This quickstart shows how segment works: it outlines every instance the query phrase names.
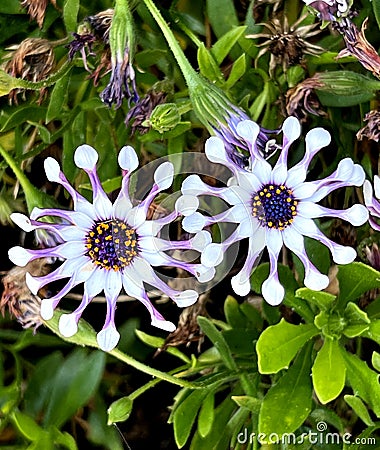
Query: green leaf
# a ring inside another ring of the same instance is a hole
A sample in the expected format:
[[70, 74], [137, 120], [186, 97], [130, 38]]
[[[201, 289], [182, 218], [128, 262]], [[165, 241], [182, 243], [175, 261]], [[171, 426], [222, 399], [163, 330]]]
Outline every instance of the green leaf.
[[207, 15], [216, 36], [219, 38], [226, 34], [232, 27], [237, 27], [239, 24], [238, 18], [235, 9], [233, 0], [207, 0], [206, 5], [207, 11]]
[[230, 30], [225, 34], [212, 46], [211, 51], [212, 56], [214, 57], [217, 64], [220, 65], [234, 46], [245, 32], [247, 27], [245, 26], [240, 26]]
[[344, 313], [344, 317], [347, 323], [346, 327], [344, 329], [343, 334], [349, 338], [353, 338], [359, 336], [369, 329], [370, 325], [370, 320], [365, 312], [360, 309], [355, 303], [349, 302], [346, 308]]
[[314, 291], [308, 288], [301, 288], [296, 291], [296, 297], [307, 301], [317, 306], [320, 310], [325, 311], [330, 309], [336, 299], [336, 296], [326, 292]]
[[375, 425], [374, 424], [367, 409], [367, 408], [363, 402], [359, 397], [350, 395], [346, 395], [345, 394], [344, 399], [346, 402], [354, 411], [358, 416], [367, 426], [370, 426]]
[[215, 411], [214, 413], [215, 392], [210, 392], [205, 399], [202, 404], [199, 411], [198, 420], [198, 428], [199, 434], [203, 437], [207, 436], [211, 429], [214, 421]]
[[380, 320], [375, 320], [370, 323], [369, 328], [369, 329], [365, 331], [361, 336], [366, 337], [380, 344]]
[[41, 138], [42, 142], [47, 144], [51, 143], [51, 134], [46, 127], [40, 124], [28, 120], [28, 123], [34, 126], [38, 131], [38, 133]]
[[374, 351], [372, 355], [371, 361], [374, 368], [376, 370], [379, 372], [380, 372], [380, 354], [378, 352]]
[[61, 116], [63, 107], [66, 101], [69, 83], [70, 83], [70, 73], [57, 81], [51, 93], [50, 98], [49, 104], [46, 115], [46, 124], [52, 120]]
[[198, 322], [202, 330], [205, 334], [211, 341], [214, 345], [218, 351], [224, 363], [228, 369], [233, 370], [237, 370], [237, 367], [230, 350], [222, 334], [209, 319], [199, 316], [198, 318]]
[[308, 416], [311, 410], [312, 402], [312, 386], [310, 377], [311, 359], [311, 345], [307, 345], [300, 353], [294, 363], [284, 375], [279, 380], [276, 384], [272, 386], [264, 398], [262, 402], [259, 418], [259, 432], [264, 433], [267, 437], [274, 433], [280, 438], [284, 433], [291, 433], [301, 426]]
[[380, 288], [380, 272], [377, 271], [369, 266], [359, 262], [352, 262], [354, 263], [339, 266], [339, 269], [337, 277], [339, 281], [340, 292], [338, 298], [338, 308], [344, 309], [345, 305], [349, 302], [359, 298], [364, 293], [371, 289]]
[[206, 388], [200, 390], [196, 390], [192, 392], [178, 405], [173, 413], [172, 422], [173, 420], [174, 434], [175, 440], [178, 448], [182, 448], [186, 443], [190, 435], [193, 424], [203, 401], [204, 401], [209, 392]]
[[242, 54], [234, 63], [227, 81], [226, 80], [225, 86], [227, 90], [232, 88], [241, 77], [245, 74], [246, 68], [246, 58], [245, 54]]
[[41, 120], [45, 120], [46, 112], [46, 108], [34, 106], [23, 106], [16, 109], [15, 112], [8, 117], [6, 117], [4, 121], [0, 117], [0, 132], [5, 132], [11, 130], [17, 126], [25, 123], [32, 118], [35, 123]]
[[67, 33], [76, 31], [77, 27], [77, 17], [79, 9], [80, 4], [80, 0], [65, 0], [63, 8], [63, 18]]
[[57, 369], [55, 380], [55, 388], [50, 396], [43, 422], [45, 426], [52, 425], [59, 427], [63, 425], [81, 406], [85, 405], [96, 390], [99, 384], [104, 369], [105, 359], [105, 352], [95, 351], [89, 354], [85, 349], [75, 349]]
[[239, 406], [247, 409], [253, 413], [258, 414], [260, 410], [261, 406], [262, 400], [254, 397], [248, 396], [231, 396], [232, 400]]
[[375, 17], [377, 22], [378, 28], [380, 28], [380, 0], [372, 0], [372, 4]]
[[239, 304], [235, 298], [229, 295], [226, 299], [224, 305], [224, 313], [226, 317], [227, 323], [233, 328], [245, 328], [247, 325], [247, 318], [240, 310]]
[[380, 417], [380, 395], [379, 374], [370, 369], [365, 362], [361, 360], [356, 356], [346, 351], [342, 351], [342, 355], [344, 358], [347, 370], [347, 378], [355, 394], [364, 400], [373, 410], [377, 417]]
[[263, 331], [259, 338], [256, 346], [256, 350], [258, 355], [258, 363], [260, 374], [278, 373], [281, 369], [287, 368], [292, 360], [303, 345], [313, 337], [319, 334], [319, 330], [312, 324], [304, 324], [296, 325], [290, 324], [283, 319], [279, 323], [269, 327]]
[[[149, 335], [139, 330], [135, 330], [136, 334], [141, 341], [150, 346], [157, 349], [163, 348], [165, 344], [165, 339], [158, 337]], [[166, 352], [175, 356], [182, 360], [186, 363], [190, 363], [191, 361], [188, 356], [181, 352], [177, 347], [167, 346], [165, 349]]]
[[343, 390], [345, 382], [346, 367], [340, 350], [340, 346], [337, 340], [333, 339], [325, 339], [323, 346], [319, 351], [313, 365], [312, 372], [312, 378], [315, 391], [318, 398], [322, 404], [326, 404], [336, 398]]
[[224, 79], [220, 69], [214, 58], [210, 52], [206, 48], [202, 42], [198, 49], [198, 62], [200, 73], [212, 82], [218, 85], [222, 85], [224, 83]]
[[38, 441], [42, 436], [45, 432], [31, 417], [19, 411], [13, 411], [11, 415], [12, 422], [19, 432], [27, 439], [31, 441]]
[[133, 406], [133, 402], [131, 398], [127, 396], [125, 396], [113, 402], [110, 406], [108, 410], [108, 416], [107, 425], [111, 425], [118, 422], [126, 421], [129, 417], [132, 411]]

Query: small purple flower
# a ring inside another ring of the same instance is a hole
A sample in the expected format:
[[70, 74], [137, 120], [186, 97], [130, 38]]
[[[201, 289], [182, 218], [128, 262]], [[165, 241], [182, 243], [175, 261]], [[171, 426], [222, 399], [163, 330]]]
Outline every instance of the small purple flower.
[[369, 222], [372, 228], [376, 230], [376, 231], [380, 231], [380, 226], [376, 219], [380, 218], [380, 202], [377, 200], [380, 199], [380, 177], [376, 175], [374, 178], [374, 193], [370, 181], [366, 180], [363, 187], [364, 201], [367, 208], [369, 212]]
[[[168, 286], [154, 271], [153, 266], [169, 266], [181, 268], [191, 273], [201, 282], [210, 281], [216, 270], [197, 264], [180, 261], [168, 255], [166, 251], [181, 249], [192, 249], [200, 251], [212, 240], [208, 232], [202, 231], [189, 240], [172, 242], [158, 237], [160, 230], [179, 216], [178, 210], [156, 220], [147, 220], [148, 209], [158, 193], [170, 187], [173, 179], [173, 165], [166, 161], [155, 170], [153, 187], [140, 204], [133, 206], [129, 194], [130, 173], [138, 167], [138, 159], [133, 147], [127, 146], [122, 148], [118, 158], [119, 164], [124, 173], [121, 190], [113, 205], [106, 195], [99, 180], [96, 169], [98, 153], [89, 145], [82, 145], [76, 149], [74, 157], [76, 165], [88, 174], [93, 190], [93, 203], [89, 202], [70, 185], [56, 160], [50, 157], [45, 160], [45, 171], [49, 180], [60, 184], [72, 195], [74, 211], [33, 208], [30, 219], [23, 214], [15, 213], [10, 216], [24, 231], [47, 230], [57, 235], [61, 243], [46, 249], [30, 250], [18, 246], [9, 249], [9, 257], [15, 265], [23, 266], [38, 258], [58, 258], [65, 261], [55, 270], [45, 276], [37, 277], [27, 274], [27, 284], [34, 295], [44, 286], [57, 280], [68, 279], [64, 287], [53, 297], [41, 299], [41, 315], [44, 320], [49, 320], [60, 301], [73, 287], [83, 283], [84, 291], [82, 301], [75, 311], [61, 316], [59, 326], [61, 334], [68, 337], [77, 333], [77, 324], [83, 311], [95, 296], [104, 291], [107, 304], [107, 311], [104, 326], [97, 336], [99, 347], [108, 352], [116, 346], [120, 336], [115, 327], [114, 320], [117, 299], [123, 287], [126, 293], [142, 302], [150, 312], [152, 325], [168, 331], [175, 331], [175, 325], [165, 320], [152, 304], [147, 295], [145, 283], [159, 289], [181, 307], [189, 306], [197, 300], [199, 294], [194, 290], [177, 291]], [[199, 202], [183, 197], [176, 203], [182, 210], [185, 199], [189, 215], [197, 208]], [[60, 223], [42, 221], [48, 217], [58, 218]]]
[[236, 293], [243, 296], [250, 292], [250, 275], [263, 250], [267, 248], [270, 264], [270, 272], [262, 287], [262, 294], [265, 300], [272, 305], [278, 305], [284, 298], [284, 289], [278, 278], [277, 263], [280, 251], [284, 245], [300, 259], [305, 268], [305, 286], [317, 291], [326, 288], [329, 282], [328, 277], [318, 271], [309, 259], [304, 246], [304, 236], [320, 241], [330, 250], [334, 261], [339, 264], [351, 263], [356, 258], [356, 251], [352, 248], [336, 244], [325, 236], [318, 228], [313, 219], [328, 216], [345, 220], [355, 225], [362, 225], [368, 218], [368, 212], [363, 205], [356, 204], [345, 210], [334, 210], [316, 204], [336, 189], [348, 186], [362, 186], [365, 176], [363, 168], [348, 158], [341, 160], [335, 172], [323, 179], [314, 181], [305, 181], [309, 164], [318, 151], [330, 143], [330, 134], [322, 128], [315, 128], [306, 134], [306, 151], [302, 160], [288, 170], [287, 163], [288, 153], [291, 145], [300, 135], [300, 123], [295, 117], [288, 117], [282, 127], [283, 136], [282, 151], [274, 168], [263, 157], [257, 148], [257, 139], [260, 129], [258, 125], [251, 121], [243, 121], [237, 125], [236, 130], [250, 150], [251, 166], [247, 170], [230, 163], [223, 140], [217, 137], [210, 137], [206, 143], [206, 155], [210, 161], [227, 166], [233, 174], [228, 186], [223, 188], [208, 187], [197, 175], [191, 175], [183, 182], [184, 206], [191, 196], [209, 195], [219, 197], [232, 207], [213, 217], [205, 217], [199, 212], [186, 216], [183, 221], [183, 226], [186, 231], [194, 233], [215, 223], [224, 222], [237, 224], [236, 228], [224, 242], [207, 244], [201, 255], [201, 263], [210, 267], [220, 264], [226, 251], [232, 244], [245, 238], [249, 239], [247, 258], [243, 267], [239, 273], [232, 278], [232, 287]]

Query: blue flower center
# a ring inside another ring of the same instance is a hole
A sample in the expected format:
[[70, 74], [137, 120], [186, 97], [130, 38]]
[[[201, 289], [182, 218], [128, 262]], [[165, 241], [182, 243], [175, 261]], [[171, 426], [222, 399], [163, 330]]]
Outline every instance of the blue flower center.
[[115, 219], [114, 220], [102, 221], [96, 222], [91, 230], [86, 237], [86, 246], [87, 250], [86, 255], [90, 257], [93, 263], [107, 270], [111, 270], [118, 271], [130, 264], [138, 253], [137, 236], [135, 230], [130, 227], [125, 223], [119, 220]]
[[292, 190], [283, 185], [269, 184], [265, 184], [258, 192], [254, 194], [252, 202], [252, 215], [257, 218], [262, 226], [264, 227], [282, 230], [291, 224], [297, 214], [297, 206], [298, 202], [294, 197]]

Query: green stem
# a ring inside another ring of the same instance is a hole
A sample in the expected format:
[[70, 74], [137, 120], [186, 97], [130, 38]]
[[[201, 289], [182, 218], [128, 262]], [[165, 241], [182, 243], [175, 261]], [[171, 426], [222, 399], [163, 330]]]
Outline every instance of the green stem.
[[147, 8], [152, 15], [159, 26], [182, 72], [187, 84], [190, 89], [194, 88], [199, 84], [198, 75], [189, 62], [181, 48], [173, 33], [166, 22], [162, 16], [160, 12], [152, 0], [143, 0]]

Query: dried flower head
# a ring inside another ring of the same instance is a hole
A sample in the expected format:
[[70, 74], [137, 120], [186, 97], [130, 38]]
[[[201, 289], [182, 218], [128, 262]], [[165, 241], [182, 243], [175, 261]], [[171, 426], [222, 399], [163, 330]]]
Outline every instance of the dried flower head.
[[110, 29], [112, 21], [114, 14], [114, 9], [109, 9], [99, 12], [98, 14], [89, 16], [86, 19], [90, 24], [93, 29], [94, 33], [98, 38], [103, 40], [105, 43], [109, 43], [109, 37]]
[[132, 136], [137, 130], [140, 134], [144, 134], [149, 131], [150, 127], [146, 122], [150, 117], [155, 107], [159, 105], [164, 103], [166, 99], [166, 95], [164, 92], [160, 92], [150, 91], [133, 106], [129, 110], [125, 120], [126, 127], [131, 123], [131, 130]]
[[319, 29], [315, 30], [319, 23], [308, 25], [300, 26], [307, 16], [303, 15], [290, 27], [286, 16], [284, 16], [282, 22], [275, 17], [270, 23], [261, 24], [268, 29], [269, 33], [263, 33], [247, 35], [246, 38], [256, 39], [261, 38], [267, 39], [262, 43], [257, 45], [262, 48], [257, 56], [256, 63], [262, 55], [268, 52], [271, 54], [269, 66], [269, 72], [272, 76], [277, 65], [282, 65], [284, 73], [291, 66], [301, 63], [305, 54], [318, 55], [325, 50], [321, 47], [310, 43], [306, 40], [322, 31]]
[[[8, 48], [7, 50], [12, 50], [13, 52], [9, 60], [5, 66], [5, 71], [12, 76], [18, 78], [34, 82], [40, 81], [48, 77], [55, 65], [55, 56], [51, 42], [45, 39], [37, 38], [27, 38], [17, 45]], [[15, 101], [17, 104], [17, 94], [21, 91], [18, 89], [16, 90], [12, 90], [9, 95], [10, 101]], [[41, 89], [40, 94], [41, 99], [44, 93], [44, 89]]]
[[318, 75], [316, 75], [303, 81], [287, 91], [286, 96], [286, 109], [287, 115], [297, 117], [301, 122], [305, 122], [309, 114], [326, 117], [327, 116], [326, 112], [321, 109], [320, 103], [314, 89], [318, 87], [323, 87], [323, 83], [318, 79]]
[[[47, 258], [43, 258], [30, 262], [24, 267], [14, 267], [6, 273], [2, 279], [4, 290], [0, 302], [0, 311], [4, 317], [7, 308], [12, 318], [16, 318], [24, 328], [34, 327], [36, 329], [42, 322], [40, 315], [40, 308], [41, 300], [39, 296], [32, 293], [26, 284], [26, 273], [30, 273], [36, 276], [40, 276], [45, 275], [49, 272], [51, 260]], [[44, 294], [46, 291], [42, 289], [41, 293]]]
[[[22, 0], [20, 5], [24, 8], [27, 8], [29, 14], [31, 18], [36, 20], [39, 27], [42, 28], [43, 23], [45, 16], [46, 9], [48, 4], [48, 0]], [[56, 7], [56, 0], [50, 0], [54, 7]]]
[[358, 132], [356, 136], [358, 140], [362, 140], [364, 138], [375, 141], [375, 142], [379, 142], [380, 136], [380, 111], [376, 110], [372, 110], [366, 114], [363, 120], [368, 123], [361, 129]]

